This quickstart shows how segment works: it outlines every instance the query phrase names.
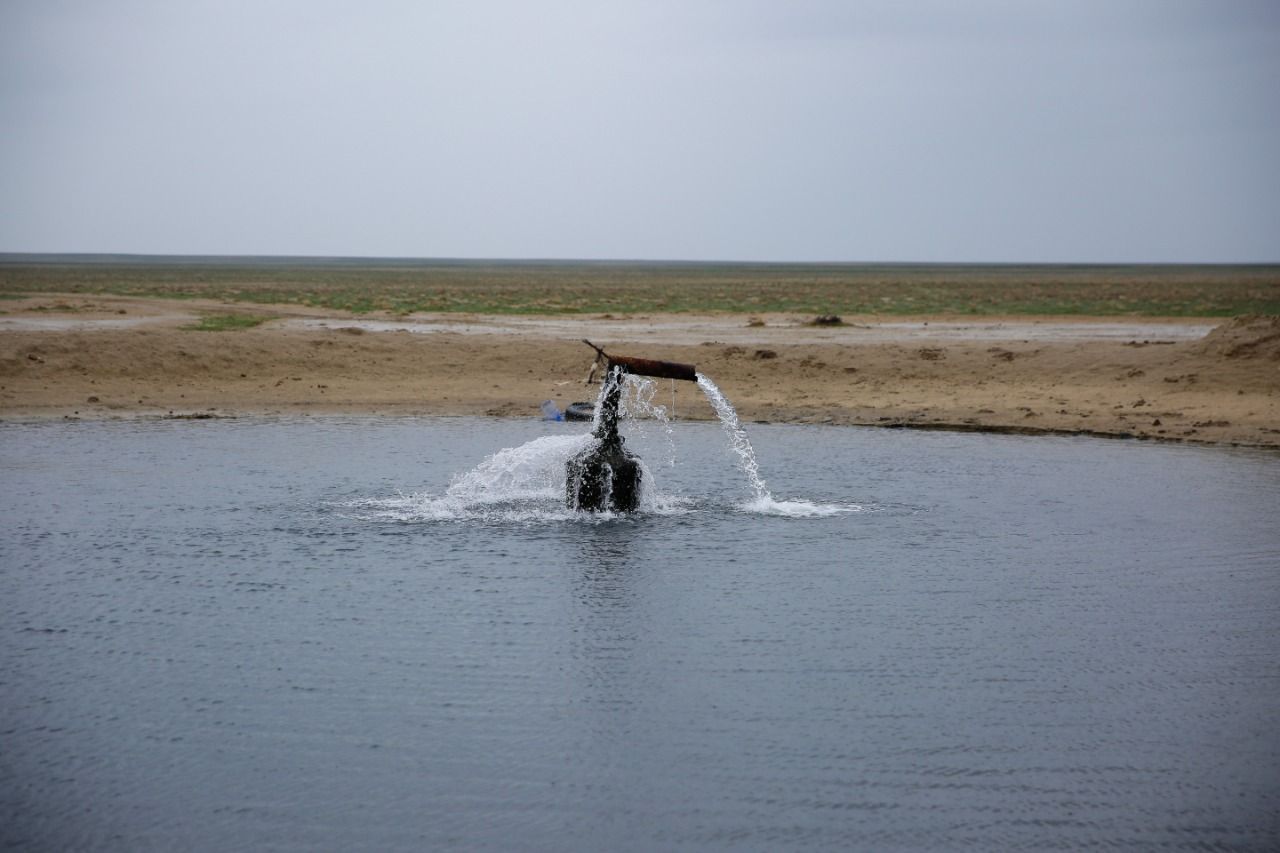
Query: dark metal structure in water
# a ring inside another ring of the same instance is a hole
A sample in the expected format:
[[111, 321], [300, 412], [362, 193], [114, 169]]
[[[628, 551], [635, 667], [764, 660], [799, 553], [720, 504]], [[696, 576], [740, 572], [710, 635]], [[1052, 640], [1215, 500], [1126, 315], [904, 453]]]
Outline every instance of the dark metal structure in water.
[[566, 502], [572, 510], [630, 512], [638, 507], [641, 489], [642, 471], [638, 457], [626, 450], [623, 439], [618, 432], [618, 419], [624, 378], [627, 373], [655, 377], [697, 381], [696, 370], [692, 365], [630, 357], [609, 355], [589, 341], [583, 341], [597, 351], [597, 364], [602, 360], [606, 366], [593, 443], [568, 461], [566, 468]]

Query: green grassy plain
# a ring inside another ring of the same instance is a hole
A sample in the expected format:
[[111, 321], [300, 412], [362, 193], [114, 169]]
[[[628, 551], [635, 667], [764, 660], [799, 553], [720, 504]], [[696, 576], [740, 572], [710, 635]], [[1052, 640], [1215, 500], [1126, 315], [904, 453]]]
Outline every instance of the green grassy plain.
[[1280, 314], [1280, 265], [977, 265], [680, 263], [561, 261], [430, 261], [379, 259], [94, 257], [0, 255], [0, 298], [31, 294], [109, 294], [180, 299], [199, 298], [245, 303], [302, 305], [358, 312], [465, 312], [499, 314], [539, 314], [695, 312], [916, 315], [1036, 315], [1218, 317], [1245, 314]]

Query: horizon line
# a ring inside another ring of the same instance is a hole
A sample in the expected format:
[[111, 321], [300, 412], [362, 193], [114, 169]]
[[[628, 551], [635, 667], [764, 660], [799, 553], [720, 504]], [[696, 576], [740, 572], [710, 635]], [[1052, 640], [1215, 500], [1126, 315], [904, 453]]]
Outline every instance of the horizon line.
[[161, 253], [127, 252], [28, 252], [0, 251], [0, 263], [45, 263], [58, 261], [76, 263], [178, 262], [199, 263], [230, 263], [248, 261], [276, 263], [341, 263], [378, 262], [400, 264], [590, 265], [725, 266], [831, 266], [1001, 267], [1210, 267], [1233, 266], [1280, 266], [1280, 260], [1185, 261], [1117, 260], [1050, 260], [812, 260], [702, 259], [680, 258], [656, 259], [612, 257], [500, 257], [454, 256], [290, 254], [257, 254]]

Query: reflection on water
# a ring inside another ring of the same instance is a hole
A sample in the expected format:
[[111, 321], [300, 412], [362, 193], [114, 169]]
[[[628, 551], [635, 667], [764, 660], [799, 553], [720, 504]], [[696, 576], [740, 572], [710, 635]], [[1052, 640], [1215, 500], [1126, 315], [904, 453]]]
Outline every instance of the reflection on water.
[[592, 584], [598, 580], [602, 585], [613, 584], [625, 579], [634, 562], [633, 554], [644, 545], [636, 540], [652, 531], [642, 525], [616, 523], [598, 525], [577, 540], [578, 560], [585, 581]]
[[0, 840], [19, 849], [812, 849], [993, 849], [1085, 846], [1274, 849], [1280, 839], [1280, 692], [1280, 535], [1280, 455], [1099, 441], [790, 427], [747, 427], [761, 467], [779, 501], [856, 510], [810, 517], [750, 511], [751, 490], [718, 426], [682, 424], [628, 440], [657, 470], [660, 504], [634, 518], [580, 517], [563, 510], [553, 478], [581, 426], [477, 420], [323, 420], [0, 425], [0, 613]]

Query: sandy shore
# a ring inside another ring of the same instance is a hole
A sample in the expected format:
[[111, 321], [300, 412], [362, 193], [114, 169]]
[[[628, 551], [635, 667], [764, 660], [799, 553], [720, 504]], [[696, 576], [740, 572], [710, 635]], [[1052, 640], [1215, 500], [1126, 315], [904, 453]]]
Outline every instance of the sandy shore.
[[[1280, 318], [1240, 318], [1232, 321], [1050, 318], [846, 318], [843, 327], [813, 327], [791, 316], [765, 316], [752, 325], [744, 315], [611, 317], [356, 316], [284, 307], [103, 297], [41, 296], [0, 303], [0, 419], [200, 416], [338, 412], [537, 417], [543, 399], [565, 404], [595, 397], [583, 383], [593, 355], [578, 339], [589, 338], [617, 353], [692, 363], [721, 387], [745, 420], [1079, 433], [1280, 447]], [[681, 418], [705, 419], [713, 414], [694, 386], [662, 380], [657, 396]], [[187, 328], [202, 315], [233, 312], [272, 318], [254, 329], [205, 333]]]

